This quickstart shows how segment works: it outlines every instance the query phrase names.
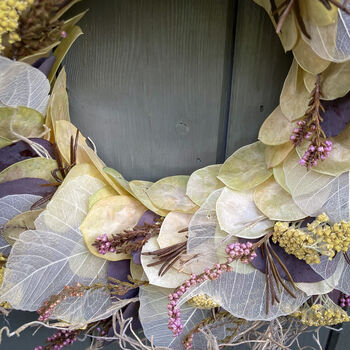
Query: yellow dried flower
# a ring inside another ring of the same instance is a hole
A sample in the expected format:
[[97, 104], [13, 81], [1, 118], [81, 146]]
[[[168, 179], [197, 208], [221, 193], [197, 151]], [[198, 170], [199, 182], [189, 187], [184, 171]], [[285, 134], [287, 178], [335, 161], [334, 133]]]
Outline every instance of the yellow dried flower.
[[196, 296], [195, 296], [189, 300], [188, 299], [188, 303], [192, 306], [196, 308], [203, 309], [209, 309], [221, 306], [206, 294], [201, 294]]
[[[0, 286], [0, 288], [3, 282], [3, 280], [5, 269], [5, 264], [7, 260], [6, 257], [5, 257], [0, 253]], [[9, 309], [11, 308], [10, 304], [6, 302], [2, 302], [1, 304], [0, 302], [0, 307], [7, 308], [5, 309]]]
[[339, 306], [334, 303], [327, 295], [320, 295], [311, 307], [307, 302], [298, 310], [291, 315], [294, 317], [300, 319], [303, 324], [310, 326], [332, 326], [341, 323], [350, 321], [350, 319], [345, 310], [344, 310]]
[[324, 213], [318, 216], [312, 223], [308, 224], [306, 228], [302, 228], [298, 225], [293, 224], [291, 225], [285, 222], [277, 222], [274, 227], [274, 232], [272, 237], [272, 241], [279, 244], [289, 254], [295, 255], [299, 260], [304, 260], [309, 264], [320, 263], [320, 255], [328, 256], [331, 261], [337, 252], [345, 252], [349, 249], [350, 241], [350, 223], [348, 222], [342, 221], [331, 226], [332, 225], [327, 224], [328, 219], [327, 215]]
[[20, 37], [15, 32], [18, 26], [18, 21], [20, 16], [22, 12], [28, 8], [29, 6], [33, 4], [34, 0], [1, 0], [0, 9], [0, 54], [4, 50], [3, 41], [3, 35], [8, 34], [8, 42], [11, 44], [15, 42], [20, 40]]

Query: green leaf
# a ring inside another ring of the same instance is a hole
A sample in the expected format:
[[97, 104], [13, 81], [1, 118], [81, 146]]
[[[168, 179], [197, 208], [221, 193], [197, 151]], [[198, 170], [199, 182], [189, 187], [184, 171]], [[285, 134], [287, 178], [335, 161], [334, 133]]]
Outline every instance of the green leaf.
[[198, 208], [190, 199], [186, 194], [186, 189], [189, 178], [189, 176], [181, 175], [176, 176], [172, 176], [164, 178], [158, 181], [151, 186], [147, 191], [148, 196], [155, 206], [161, 209], [171, 211], [176, 211], [183, 212], [192, 213], [198, 209]]
[[57, 41], [38, 51], [33, 54], [26, 56], [20, 59], [19, 61], [27, 63], [31, 65], [36, 62], [40, 58], [49, 56], [50, 52], [57, 46], [60, 44], [60, 41]]
[[66, 38], [64, 38], [60, 44], [53, 53], [56, 58], [55, 62], [52, 68], [48, 77], [48, 80], [52, 83], [58, 69], [68, 51], [74, 42], [79, 36], [83, 34], [83, 33], [80, 27], [76, 26], [74, 26], [67, 34]]
[[259, 141], [245, 146], [239, 149], [225, 161], [220, 170], [218, 177], [226, 186], [234, 190], [241, 191], [252, 189], [269, 178], [272, 174], [272, 170], [267, 168], [265, 160], [265, 152], [266, 146], [261, 142]]
[[39, 137], [45, 130], [43, 126], [44, 122], [44, 117], [37, 111], [33, 109], [25, 107], [18, 107], [16, 114], [16, 108], [6, 107], [0, 107], [0, 137], [9, 140], [17, 140], [18, 138], [11, 131], [11, 123], [13, 131], [22, 136], [29, 137]]
[[88, 11], [88, 9], [71, 18], [65, 21], [65, 22], [62, 29], [67, 32], [76, 24], [81, 20]]
[[9, 220], [4, 227], [2, 231], [3, 236], [10, 245], [13, 245], [18, 238], [21, 233], [28, 230], [34, 230], [35, 228], [34, 222], [39, 215], [44, 209], [38, 209], [36, 210], [30, 210], [20, 214]]
[[52, 182], [56, 181], [52, 176], [51, 172], [58, 167], [56, 160], [37, 157], [24, 160], [16, 163], [8, 167], [1, 172], [0, 173], [0, 183], [4, 183], [10, 181], [26, 177], [33, 178], [40, 178]]
[[9, 145], [12, 143], [12, 140], [2, 137], [0, 137], [0, 149]]
[[273, 178], [272, 178], [257, 187], [254, 193], [254, 200], [255, 204], [259, 210], [271, 220], [282, 221], [294, 221], [302, 219], [306, 217], [306, 214], [300, 210], [293, 200], [290, 194], [283, 189]]
[[71, 0], [73, 1], [69, 1], [66, 5], [62, 7], [50, 21], [52, 23], [53, 23], [59, 19], [59, 18], [63, 16], [63, 14], [67, 12], [71, 7], [82, 0]]

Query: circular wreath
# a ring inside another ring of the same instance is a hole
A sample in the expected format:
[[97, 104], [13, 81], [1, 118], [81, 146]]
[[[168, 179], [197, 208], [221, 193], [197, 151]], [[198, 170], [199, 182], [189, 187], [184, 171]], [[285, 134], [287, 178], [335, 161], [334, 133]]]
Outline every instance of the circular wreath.
[[261, 126], [258, 141], [240, 148], [222, 164], [211, 165], [197, 170], [189, 176], [181, 175], [166, 177], [154, 183], [140, 180], [127, 181], [119, 172], [106, 166], [82, 134], [69, 120], [65, 70], [59, 68], [68, 49], [82, 31], [76, 24], [86, 12], [62, 21], [62, 16], [77, 0], [3, 0], [0, 5], [0, 221], [1, 228], [0, 287], [1, 312], [7, 315], [12, 309], [38, 312], [38, 321], [27, 324], [17, 330], [3, 329], [10, 337], [30, 326], [44, 326], [58, 329], [38, 350], [60, 349], [78, 340], [91, 339], [91, 348], [100, 348], [112, 341], [118, 341], [122, 349], [201, 349], [248, 344], [257, 349], [280, 349], [298, 345], [298, 337], [305, 332], [315, 332], [316, 346], [320, 346], [318, 334], [320, 328], [350, 321], [346, 308], [350, 303], [350, 256], [349, 180], [350, 160], [350, 60], [350, 5], [347, 1], [327, 0], [256, 0], [268, 13], [286, 51], [292, 50], [294, 59], [281, 93], [280, 103]]

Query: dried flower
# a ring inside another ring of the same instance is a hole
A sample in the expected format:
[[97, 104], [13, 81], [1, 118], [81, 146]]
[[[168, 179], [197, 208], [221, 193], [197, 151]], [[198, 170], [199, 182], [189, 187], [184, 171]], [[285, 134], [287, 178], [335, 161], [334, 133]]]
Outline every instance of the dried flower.
[[184, 346], [185, 350], [193, 348], [193, 339], [195, 334], [200, 332], [201, 330], [206, 328], [213, 329], [218, 327], [224, 324], [230, 324], [230, 327], [227, 327], [226, 332], [227, 336], [223, 339], [218, 340], [218, 343], [226, 343], [230, 342], [235, 335], [237, 335], [239, 329], [242, 325], [247, 323], [247, 321], [242, 319], [237, 318], [232, 315], [226, 311], [222, 311], [214, 313], [213, 315], [204, 319], [191, 330], [185, 337], [183, 341]]
[[[3, 279], [5, 271], [5, 267], [7, 260], [7, 258], [0, 253], [0, 286], [2, 285], [3, 281]], [[0, 302], [0, 307], [7, 309], [10, 309], [11, 307], [11, 305], [10, 304], [6, 302], [2, 302], [1, 304]]]
[[349, 307], [350, 305], [350, 295], [346, 294], [344, 294], [340, 299], [340, 305], [342, 308]]
[[58, 168], [54, 169], [51, 174], [56, 181], [56, 183], [49, 184], [49, 186], [53, 186], [54, 190], [50, 193], [40, 199], [31, 206], [31, 210], [36, 209], [50, 200], [51, 200], [57, 189], [62, 183], [65, 178], [68, 174], [71, 169], [76, 165], [78, 144], [80, 130], [77, 130], [75, 137], [71, 136], [70, 149], [70, 163], [65, 165], [56, 143], [54, 143], [52, 147], [53, 147], [54, 155], [58, 165]]
[[305, 260], [309, 264], [320, 263], [320, 255], [328, 256], [331, 261], [337, 252], [341, 252], [346, 253], [350, 244], [350, 222], [342, 221], [333, 225], [327, 224], [328, 218], [326, 214], [321, 214], [311, 223], [305, 228], [300, 228], [299, 225], [284, 223], [286, 222], [278, 222], [275, 224], [272, 239], [273, 242], [278, 244], [285, 249], [288, 254], [292, 254], [301, 260]]
[[72, 330], [74, 331], [66, 330], [61, 330], [47, 338], [46, 345], [42, 346], [38, 346], [33, 349], [36, 350], [59, 350], [66, 346], [74, 344], [77, 340], [77, 337], [81, 331], [82, 330]]
[[320, 295], [316, 300], [311, 306], [307, 302], [297, 311], [292, 314], [293, 317], [300, 319], [303, 324], [310, 326], [332, 326], [341, 323], [350, 321], [350, 319], [346, 312], [337, 305], [326, 295]]
[[255, 250], [259, 243], [253, 244], [251, 242], [243, 243], [236, 242], [227, 246], [226, 251], [228, 257], [226, 262], [222, 264], [216, 264], [211, 268], [206, 268], [204, 272], [198, 276], [195, 274], [191, 274], [190, 278], [177, 288], [176, 288], [174, 292], [168, 295], [169, 302], [168, 307], [168, 312], [169, 318], [168, 323], [168, 327], [172, 332], [175, 337], [181, 334], [183, 329], [180, 310], [177, 306], [180, 297], [193, 286], [200, 284], [207, 280], [217, 280], [223, 273], [232, 271], [232, 267], [228, 265], [234, 261], [240, 260], [244, 263], [247, 263], [255, 258], [256, 256]]
[[122, 233], [112, 234], [110, 238], [105, 234], [98, 236], [93, 244], [97, 249], [99, 253], [104, 255], [108, 253], [108, 252], [117, 254], [122, 253], [130, 254], [134, 252], [139, 251], [148, 240], [152, 237], [159, 234], [161, 225], [161, 220], [151, 224], [146, 223], [140, 226], [136, 226], [131, 230], [126, 230]]
[[220, 304], [219, 304], [212, 299], [212, 298], [205, 294], [199, 294], [188, 300], [188, 304], [196, 308], [203, 309], [210, 309], [215, 308], [220, 306]]
[[49, 319], [51, 315], [54, 310], [61, 302], [65, 300], [69, 297], [77, 297], [75, 298], [83, 297], [86, 292], [88, 291], [100, 289], [104, 290], [109, 291], [113, 298], [117, 295], [122, 295], [126, 294], [129, 290], [137, 288], [142, 285], [146, 285], [149, 283], [147, 282], [135, 280], [128, 276], [130, 282], [120, 281], [116, 279], [109, 277], [110, 283], [106, 284], [98, 283], [88, 286], [81, 285], [80, 283], [70, 286], [65, 286], [63, 290], [59, 294], [51, 296], [49, 300], [45, 301], [44, 305], [37, 310], [39, 317], [39, 321], [45, 321]]
[[12, 44], [20, 39], [20, 37], [16, 31], [17, 27], [18, 27], [20, 15], [30, 6], [33, 4], [34, 0], [2, 0], [0, 6], [0, 54], [6, 48], [2, 45], [3, 35], [8, 34], [8, 43]]
[[[64, 22], [64, 20], [54, 19], [61, 6], [64, 4], [64, 0], [27, 0], [33, 5], [26, 11], [22, 13], [18, 20], [18, 27], [16, 27], [16, 33], [17, 41], [12, 44], [7, 53], [7, 56], [18, 60], [19, 59], [32, 54], [43, 48], [47, 47], [60, 39]], [[10, 2], [14, 0], [6, 0]]]
[[314, 166], [317, 166], [318, 162], [326, 159], [329, 155], [332, 149], [332, 142], [326, 139], [326, 136], [321, 127], [321, 123], [323, 119], [320, 114], [320, 111], [324, 112], [324, 109], [320, 101], [322, 94], [320, 87], [320, 73], [316, 80], [314, 89], [311, 94], [311, 99], [308, 110], [306, 112], [303, 120], [298, 121], [297, 126], [294, 130], [290, 138], [295, 147], [299, 146], [304, 140], [310, 140], [310, 144], [299, 163], [301, 165], [305, 166], [309, 169]]

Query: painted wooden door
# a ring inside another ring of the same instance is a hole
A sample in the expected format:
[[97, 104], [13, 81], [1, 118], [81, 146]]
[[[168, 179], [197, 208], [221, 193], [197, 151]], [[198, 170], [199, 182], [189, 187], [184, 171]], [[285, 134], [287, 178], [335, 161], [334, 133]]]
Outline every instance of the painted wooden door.
[[[291, 56], [285, 54], [266, 13], [251, 0], [87, 0], [80, 3], [74, 11], [91, 8], [81, 23], [85, 35], [76, 42], [64, 62], [67, 72], [71, 119], [96, 144], [98, 153], [106, 163], [120, 171], [128, 180], [135, 179], [155, 180], [168, 175], [188, 174], [199, 168], [210, 164], [219, 163], [241, 146], [255, 141], [261, 124], [278, 104], [280, 91], [291, 62]], [[19, 342], [38, 344], [38, 339], [28, 342], [29, 333], [23, 340], [10, 340], [6, 343], [11, 349], [22, 348]], [[323, 331], [321, 341], [325, 347], [329, 331]], [[310, 337], [305, 339], [305, 344], [311, 343]], [[82, 345], [76, 345], [73, 349], [80, 349]]]

